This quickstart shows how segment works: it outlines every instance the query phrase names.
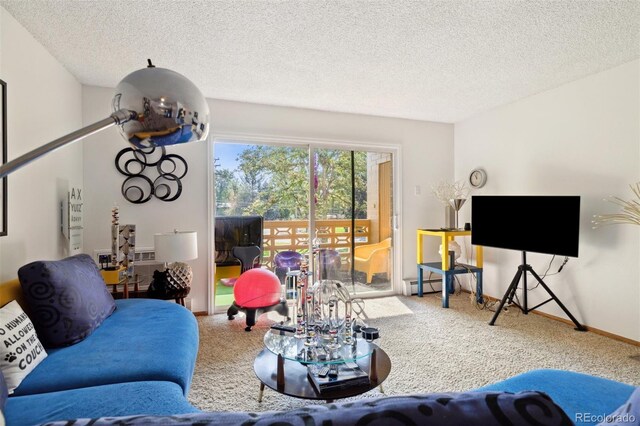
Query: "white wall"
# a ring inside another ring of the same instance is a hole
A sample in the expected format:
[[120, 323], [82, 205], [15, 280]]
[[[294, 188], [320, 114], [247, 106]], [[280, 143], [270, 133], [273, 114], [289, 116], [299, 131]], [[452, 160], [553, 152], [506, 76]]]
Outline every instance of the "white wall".
[[[632, 196], [627, 185], [639, 179], [640, 153], [640, 61], [631, 62], [476, 116], [455, 125], [455, 174], [458, 179], [465, 179], [474, 167], [483, 166], [488, 174], [488, 184], [475, 194], [581, 195], [580, 257], [569, 261], [561, 274], [549, 278], [545, 281], [578, 319], [590, 326], [640, 341], [640, 251], [639, 228], [631, 226], [612, 226], [594, 230], [590, 222], [593, 214], [617, 211], [615, 207], [602, 199], [612, 193], [628, 200]], [[485, 292], [493, 296], [501, 296], [510, 282], [520, 260], [518, 252], [486, 248], [485, 253]], [[544, 272], [551, 257], [531, 254], [527, 259], [538, 273]], [[553, 302], [541, 308], [545, 312], [564, 317], [563, 313]], [[531, 292], [533, 306], [546, 295], [540, 288]], [[462, 213], [468, 221], [470, 208], [463, 209]], [[556, 272], [560, 263], [556, 263], [550, 272]]]
[[[436, 180], [451, 179], [453, 167], [453, 125], [289, 108], [216, 100], [210, 100], [213, 135], [247, 134], [276, 137], [359, 141], [377, 145], [398, 144], [402, 150], [402, 161], [400, 173], [404, 182], [401, 217], [402, 229], [403, 276], [415, 277], [415, 229], [419, 227], [443, 226], [442, 208], [430, 194], [429, 187]], [[118, 151], [126, 146], [114, 129], [92, 136], [84, 146], [85, 182], [85, 252], [90, 253], [95, 249], [109, 247], [110, 210], [115, 202], [120, 206], [120, 222], [137, 224], [137, 243], [138, 247], [153, 246], [153, 234], [176, 228], [197, 230], [199, 239], [199, 259], [190, 263], [194, 270], [194, 283], [192, 289], [193, 311], [206, 311], [207, 283], [207, 237], [210, 220], [207, 216], [208, 198], [207, 177], [208, 151], [205, 143], [171, 147], [167, 150], [185, 157], [189, 165], [189, 173], [183, 181], [184, 192], [178, 200], [168, 204], [154, 199], [143, 205], [133, 205], [125, 201], [119, 192], [123, 178], [115, 169], [113, 161]], [[98, 87], [83, 87], [83, 121], [87, 123], [103, 118], [109, 111], [112, 90]], [[423, 187], [422, 196], [415, 196], [413, 190], [415, 184]]]
[[[80, 128], [82, 124], [81, 107], [81, 86], [72, 75], [35, 40], [7, 11], [0, 7], [0, 78], [7, 82], [8, 100], [8, 158], [12, 159], [56, 138]], [[16, 278], [19, 267], [33, 260], [62, 258], [68, 254], [65, 250], [66, 242], [60, 231], [60, 200], [65, 199], [68, 185], [82, 185], [82, 148], [81, 143], [60, 150], [42, 158], [9, 176], [8, 236], [0, 238], [0, 281]]]

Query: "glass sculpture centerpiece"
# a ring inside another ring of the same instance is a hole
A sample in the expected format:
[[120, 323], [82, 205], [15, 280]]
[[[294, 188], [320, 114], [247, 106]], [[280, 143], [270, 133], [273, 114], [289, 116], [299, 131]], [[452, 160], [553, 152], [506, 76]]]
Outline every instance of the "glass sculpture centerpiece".
[[[369, 383], [369, 378], [358, 366], [357, 361], [371, 356], [375, 365], [375, 346], [372, 341], [379, 337], [378, 328], [369, 327], [359, 318], [363, 311], [363, 299], [352, 299], [347, 289], [340, 281], [332, 279], [322, 279], [332, 260], [327, 256], [322, 256], [315, 239], [313, 248], [314, 272], [310, 272], [309, 265], [306, 260], [301, 263], [300, 271], [287, 271], [285, 286], [286, 299], [294, 299], [292, 316], [294, 324], [280, 328], [272, 326], [272, 330], [265, 334], [264, 342], [266, 347], [280, 358], [295, 361], [307, 365], [309, 377], [319, 386], [343, 386]], [[362, 332], [362, 338], [357, 337]]]
[[370, 351], [369, 345], [362, 344], [358, 347], [356, 335], [364, 324], [357, 323], [354, 318], [352, 308], [352, 301], [348, 290], [340, 281], [331, 279], [322, 279], [320, 271], [326, 270], [324, 263], [326, 257], [320, 255], [318, 244], [314, 243], [313, 257], [315, 273], [310, 272], [308, 261], [303, 261], [299, 272], [292, 274], [287, 274], [287, 289], [294, 289], [295, 300], [293, 308], [293, 317], [295, 329], [294, 340], [296, 348], [296, 359], [302, 363], [335, 364], [368, 355]]
[[317, 280], [312, 286], [308, 269], [308, 265], [305, 261], [301, 267], [301, 271], [297, 283], [294, 313], [296, 332], [294, 336], [302, 342], [300, 358], [307, 361], [324, 361], [328, 362], [340, 360], [339, 351], [344, 345], [351, 345], [354, 341], [354, 324], [352, 317], [351, 299], [347, 290], [337, 280]]
[[[291, 360], [307, 366], [309, 380], [317, 392], [340, 389], [353, 386], [369, 386], [372, 381], [376, 382], [378, 378], [376, 367], [377, 346], [372, 342], [380, 336], [376, 327], [367, 327], [359, 316], [363, 313], [363, 300], [358, 298], [352, 299], [347, 289], [340, 281], [331, 279], [322, 279], [333, 259], [321, 255], [316, 239], [313, 245], [313, 262], [315, 273], [310, 273], [308, 261], [303, 261], [299, 271], [287, 271], [284, 292], [289, 300], [294, 300], [292, 317], [294, 324], [274, 324], [264, 338], [265, 347], [278, 357], [278, 386], [284, 386], [284, 360]], [[358, 333], [362, 333], [362, 338], [358, 338]], [[325, 259], [329, 259], [328, 263], [323, 263]]]

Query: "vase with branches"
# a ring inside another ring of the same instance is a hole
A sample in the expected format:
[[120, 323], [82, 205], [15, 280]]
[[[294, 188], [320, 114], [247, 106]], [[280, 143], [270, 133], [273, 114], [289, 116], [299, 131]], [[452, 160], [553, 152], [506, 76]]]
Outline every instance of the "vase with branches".
[[448, 182], [440, 182], [437, 184], [432, 186], [433, 195], [448, 209], [449, 207], [455, 211], [455, 223], [454, 225], [457, 230], [458, 226], [458, 213], [460, 209], [465, 202], [469, 195], [469, 189], [464, 181], [457, 181], [452, 183]]
[[604, 200], [608, 201], [621, 207], [621, 211], [617, 213], [596, 215], [592, 221], [594, 229], [605, 225], [618, 224], [629, 224], [640, 225], [640, 181], [629, 185], [634, 195], [634, 198], [628, 201], [616, 196], [610, 196]]

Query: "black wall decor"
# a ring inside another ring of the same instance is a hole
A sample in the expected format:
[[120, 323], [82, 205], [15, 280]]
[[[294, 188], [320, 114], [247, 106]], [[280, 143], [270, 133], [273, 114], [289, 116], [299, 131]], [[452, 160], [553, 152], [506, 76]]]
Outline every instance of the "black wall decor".
[[[1, 163], [6, 165], [7, 159], [7, 83], [0, 79], [0, 121], [0, 137], [2, 145], [1, 150]], [[7, 178], [6, 176], [1, 180], [0, 187], [1, 208], [0, 213], [0, 236], [8, 236], [8, 187]]]
[[143, 149], [125, 148], [118, 153], [115, 159], [115, 165], [118, 171], [126, 177], [121, 188], [121, 192], [124, 198], [131, 203], [140, 204], [147, 202], [154, 196], [160, 200], [167, 202], [173, 201], [179, 198], [182, 192], [182, 184], [181, 179], [188, 173], [188, 165], [183, 158], [175, 154], [166, 154], [165, 147]]

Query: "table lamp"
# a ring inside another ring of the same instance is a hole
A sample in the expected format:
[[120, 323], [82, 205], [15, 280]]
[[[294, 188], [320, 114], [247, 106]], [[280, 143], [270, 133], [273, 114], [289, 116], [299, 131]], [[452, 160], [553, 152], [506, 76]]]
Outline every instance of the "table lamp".
[[190, 287], [193, 276], [192, 267], [183, 261], [196, 259], [198, 257], [197, 244], [197, 233], [194, 231], [181, 231], [175, 230], [172, 232], [163, 233], [154, 235], [155, 255], [156, 260], [165, 263], [165, 269], [167, 273], [167, 280], [171, 281], [171, 284], [180, 288], [185, 288]]
[[182, 75], [170, 70], [156, 67], [148, 59], [148, 67], [129, 74], [117, 85], [112, 103], [113, 112], [109, 117], [57, 139], [31, 151], [5, 164], [0, 167], [0, 179], [8, 175], [27, 164], [61, 147], [118, 124], [122, 137], [137, 148], [142, 149], [188, 142], [205, 140], [209, 131], [209, 110], [207, 102], [196, 86]]

